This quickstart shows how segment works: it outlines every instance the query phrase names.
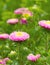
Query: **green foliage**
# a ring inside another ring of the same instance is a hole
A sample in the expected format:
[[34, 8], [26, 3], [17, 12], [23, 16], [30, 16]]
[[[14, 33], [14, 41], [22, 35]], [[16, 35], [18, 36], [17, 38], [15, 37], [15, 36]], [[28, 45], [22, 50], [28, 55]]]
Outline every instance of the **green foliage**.
[[[2, 58], [9, 57], [10, 59], [11, 60], [7, 62], [7, 65], [50, 65], [50, 29], [47, 33], [46, 31], [47, 30], [45, 30], [38, 25], [38, 21], [43, 20], [50, 20], [50, 0], [0, 0], [0, 33], [8, 33], [9, 34], [14, 31], [19, 31], [17, 30], [28, 32], [30, 35], [30, 39], [23, 42], [18, 43], [20, 42], [15, 42], [8, 40], [10, 39], [6, 40], [0, 40], [0, 58]], [[7, 20], [12, 18], [16, 18], [17, 17], [18, 19], [18, 16], [14, 14], [14, 10], [17, 8], [21, 8], [19, 7], [28, 7], [33, 13], [33, 17], [31, 18], [32, 20], [31, 21], [29, 20], [27, 25], [23, 25], [19, 23], [15, 25], [11, 25], [6, 23]], [[26, 58], [29, 53], [32, 53], [36, 55], [36, 54], [40, 53], [41, 54], [41, 58], [36, 62], [31, 62], [26, 59], [28, 58]], [[48, 43], [48, 51], [46, 51], [47, 46], [46, 43]], [[47, 37], [46, 36], [48, 35], [48, 37]], [[48, 38], [48, 42], [47, 39], [47, 38]]]

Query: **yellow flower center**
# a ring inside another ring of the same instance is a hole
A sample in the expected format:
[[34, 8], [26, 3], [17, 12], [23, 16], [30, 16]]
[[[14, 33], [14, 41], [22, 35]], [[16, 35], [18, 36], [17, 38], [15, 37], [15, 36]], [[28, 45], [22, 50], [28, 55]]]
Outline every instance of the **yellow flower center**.
[[49, 24], [50, 24], [50, 21], [47, 21], [44, 23]]
[[23, 35], [22, 32], [18, 32], [17, 31], [16, 36], [22, 36]]
[[23, 16], [26, 17], [26, 18], [30, 16], [30, 14], [26, 13], [24, 13]]

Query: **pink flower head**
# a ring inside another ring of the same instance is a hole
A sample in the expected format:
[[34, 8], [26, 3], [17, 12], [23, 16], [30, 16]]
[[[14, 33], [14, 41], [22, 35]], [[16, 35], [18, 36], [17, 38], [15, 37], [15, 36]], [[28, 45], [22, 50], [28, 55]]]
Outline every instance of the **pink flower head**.
[[37, 60], [39, 59], [41, 55], [39, 54], [38, 54], [35, 56]]
[[27, 22], [26, 18], [22, 18], [20, 21], [21, 24], [27, 24]]
[[29, 9], [25, 8], [19, 8], [15, 10], [14, 13], [17, 14], [24, 14], [22, 13], [28, 10]]
[[31, 54], [30, 53], [27, 57], [28, 60], [32, 61], [36, 61], [35, 55]]
[[15, 41], [23, 41], [29, 38], [30, 37], [28, 33], [24, 32], [18, 32], [20, 31], [16, 32], [17, 31], [13, 32], [12, 32], [9, 37], [10, 40]]
[[0, 59], [0, 64], [5, 65], [6, 65], [6, 62], [10, 59], [8, 58], [3, 58], [5, 59]]
[[41, 21], [39, 21], [39, 25], [45, 28], [50, 29], [50, 21], [48, 20], [49, 21], [43, 20]]
[[38, 60], [40, 58], [40, 54], [35, 55], [31, 54], [30, 53], [27, 57], [27, 59], [34, 62]]
[[8, 34], [4, 33], [5, 34], [0, 34], [0, 39], [6, 39], [10, 36]]
[[18, 19], [9, 19], [8, 18], [7, 23], [11, 24], [15, 24], [18, 23]]
[[22, 12], [24, 13], [21, 15], [24, 15], [22, 16], [27, 18], [33, 16], [33, 13], [31, 11], [27, 10], [28, 11]]

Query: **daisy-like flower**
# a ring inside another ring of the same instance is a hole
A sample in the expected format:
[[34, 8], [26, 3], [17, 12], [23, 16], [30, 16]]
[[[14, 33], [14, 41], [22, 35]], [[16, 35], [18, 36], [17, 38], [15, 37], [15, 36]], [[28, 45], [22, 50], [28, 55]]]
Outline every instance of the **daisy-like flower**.
[[15, 10], [14, 13], [17, 14], [23, 14], [23, 12], [28, 11], [28, 8], [19, 8]]
[[41, 21], [39, 21], [39, 25], [45, 28], [50, 29], [50, 21], [48, 20], [49, 21], [43, 20]]
[[33, 16], [33, 13], [32, 12], [28, 10], [28, 11], [23, 12], [22, 16], [26, 18]]
[[15, 41], [23, 41], [29, 38], [30, 37], [28, 33], [24, 32], [19, 32], [21, 31], [15, 32], [17, 31], [13, 32], [12, 32], [9, 37], [10, 40]]
[[27, 22], [26, 18], [22, 18], [20, 21], [21, 24], [27, 24]]
[[10, 59], [8, 58], [3, 58], [5, 59], [0, 59], [0, 64], [2, 65], [6, 65], [6, 62]]
[[30, 53], [27, 57], [27, 59], [34, 62], [38, 60], [40, 58], [40, 54], [35, 55], [31, 54]]
[[18, 23], [18, 19], [9, 19], [8, 18], [7, 23], [11, 24], [15, 24]]
[[0, 34], [0, 39], [6, 39], [10, 36], [8, 34], [4, 33], [5, 34]]
[[29, 15], [29, 17], [33, 15], [31, 11], [28, 10], [28, 8], [20, 8], [18, 9], [17, 9], [13, 12], [16, 14], [21, 14], [25, 17], [28, 17]]

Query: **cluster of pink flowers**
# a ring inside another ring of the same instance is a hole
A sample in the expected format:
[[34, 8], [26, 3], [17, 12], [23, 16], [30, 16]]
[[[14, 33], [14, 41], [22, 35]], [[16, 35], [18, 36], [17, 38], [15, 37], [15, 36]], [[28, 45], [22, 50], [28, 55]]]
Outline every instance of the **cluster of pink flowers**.
[[[4, 34], [0, 34], [0, 39], [7, 39], [8, 38], [13, 41], [23, 41], [29, 38], [30, 37], [28, 33], [24, 32], [15, 32], [17, 31], [13, 32], [9, 35], [5, 33], [6, 34], [2, 33]], [[28, 16], [26, 15], [32, 16], [32, 12], [27, 9], [29, 8], [20, 8], [18, 9], [17, 9], [13, 12], [16, 14], [22, 14], [23, 16], [25, 15]], [[20, 21], [16, 18], [11, 18], [13, 19], [8, 19], [7, 22], [9, 24], [15, 24], [19, 22]], [[27, 22], [26, 18], [21, 18], [20, 23], [23, 24], [21, 23], [26, 24]]]
[[17, 19], [8, 19], [7, 22], [9, 24], [15, 24], [19, 22], [20, 21], [20, 23], [25, 24], [27, 23], [27, 18], [32, 16], [33, 15], [31, 11], [27, 8], [19, 8], [15, 10], [14, 13], [17, 14], [21, 14], [22, 18], [19, 20]]
[[[30, 35], [28, 33], [20, 31], [15, 31], [10, 34], [11, 35], [4, 33], [5, 34], [0, 34], [0, 39], [7, 39], [7, 38], [13, 41], [24, 41], [30, 38]], [[18, 8], [20, 9], [17, 9], [13, 12], [16, 14], [18, 14], [22, 15], [23, 18], [20, 19], [20, 22], [22, 24], [27, 24], [27, 17], [29, 17], [33, 15], [31, 11], [28, 10], [28, 8]], [[30, 53], [27, 57], [27, 61], [28, 60], [35, 62], [40, 58], [40, 54], [35, 55], [31, 54]], [[43, 21], [39, 21], [39, 25], [45, 28], [46, 28], [50, 29], [50, 21], [42, 20]], [[16, 18], [12, 18], [14, 19], [8, 19], [7, 22], [9, 24], [15, 24], [19, 22], [19, 20]], [[0, 64], [5, 65], [6, 65], [6, 61], [10, 60], [8, 59], [10, 58], [5, 58], [0, 60]]]
[[5, 59], [0, 59], [0, 64], [2, 65], [6, 65], [6, 62], [11, 59], [7, 58], [3, 58]]
[[19, 31], [17, 32], [15, 31], [10, 34], [11, 35], [5, 34], [0, 34], [0, 39], [7, 39], [8, 38], [13, 41], [23, 41], [27, 39], [29, 39], [30, 35], [28, 33]]
[[34, 62], [38, 60], [40, 58], [40, 54], [35, 55], [31, 54], [30, 53], [27, 57], [27, 59]]

